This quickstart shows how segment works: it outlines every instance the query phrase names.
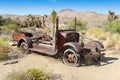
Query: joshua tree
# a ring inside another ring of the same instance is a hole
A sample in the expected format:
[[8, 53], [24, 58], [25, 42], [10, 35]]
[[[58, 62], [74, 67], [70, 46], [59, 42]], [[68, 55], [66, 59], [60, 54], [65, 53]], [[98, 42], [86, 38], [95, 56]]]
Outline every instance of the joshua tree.
[[34, 26], [34, 22], [35, 16], [33, 16], [29, 14], [27, 17], [26, 22], [27, 20], [28, 27], [33, 26]]
[[28, 27], [28, 25], [27, 21], [21, 21], [20, 26], [22, 28]]
[[27, 27], [30, 27], [30, 15], [28, 15], [26, 19]]
[[16, 21], [16, 24], [20, 26], [21, 25], [21, 21], [19, 17], [17, 17], [15, 23]]
[[55, 21], [57, 14], [55, 10], [52, 10], [51, 15], [51, 19], [53, 26], [53, 35], [54, 37], [55, 25]]
[[43, 27], [47, 26], [45, 24], [45, 17], [43, 15], [43, 20], [42, 21]]
[[48, 17], [45, 13], [44, 15], [46, 19]]
[[108, 21], [110, 22], [115, 20], [118, 19], [118, 16], [114, 14], [116, 13], [110, 10], [108, 12]]
[[43, 27], [40, 25], [42, 24], [40, 18], [41, 17], [35, 17], [35, 26], [39, 28]]

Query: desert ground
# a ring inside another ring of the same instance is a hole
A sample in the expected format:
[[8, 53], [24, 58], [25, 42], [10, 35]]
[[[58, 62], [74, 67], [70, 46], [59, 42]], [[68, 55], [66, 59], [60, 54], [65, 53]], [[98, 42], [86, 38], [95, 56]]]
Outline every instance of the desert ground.
[[[49, 56], [36, 53], [33, 52], [33, 53], [26, 55], [20, 54], [18, 60], [17, 58], [18, 62], [17, 63], [9, 64], [6, 64], [7, 62], [8, 63], [12, 60], [4, 61], [0, 61], [0, 72], [1, 72], [0, 76], [0, 80], [5, 80], [6, 77], [13, 72], [19, 71], [23, 71], [32, 68], [38, 68], [38, 69], [42, 67], [43, 68], [48, 71], [53, 73], [54, 75], [55, 73], [55, 79], [53, 80], [119, 80], [120, 78], [120, 57], [120, 51], [118, 51], [114, 50], [114, 46], [117, 44], [118, 49], [120, 50], [119, 43], [120, 45], [120, 42], [119, 35], [111, 37], [112, 36], [111, 33], [108, 37], [108, 42], [106, 36], [104, 32], [100, 30], [101, 31], [97, 30], [99, 31], [97, 37], [98, 36], [101, 36], [102, 33], [102, 37], [104, 40], [104, 36], [106, 40], [106, 44], [108, 44], [108, 46], [112, 46], [113, 50], [107, 50], [105, 51], [105, 55], [102, 59], [100, 64], [95, 63], [91, 63], [86, 65], [82, 65], [78, 67], [73, 67], [65, 65], [64, 65], [60, 59], [56, 59], [52, 57]], [[60, 20], [60, 26], [64, 26], [69, 20], [73, 20], [75, 16], [77, 17], [78, 21], [79, 19], [86, 22], [87, 22], [87, 28], [96, 27], [104, 26], [103, 25], [104, 23], [107, 19], [107, 15], [95, 13], [96, 12], [77, 12], [72, 10], [68, 10], [62, 10], [56, 14], [59, 16]], [[22, 22], [27, 16], [10, 15], [6, 14], [1, 16], [4, 18], [8, 18], [11, 17], [11, 19], [16, 19], [14, 18], [19, 17]], [[46, 25], [49, 25], [50, 16], [48, 14], [48, 18], [46, 20]], [[96, 35], [93, 30], [92, 34], [93, 33]], [[70, 16], [74, 15], [76, 15], [72, 17]], [[18, 53], [15, 51], [16, 55]], [[115, 37], [115, 40], [112, 38]], [[100, 31], [101, 34], [99, 34]], [[120, 17], [119, 15], [118, 17]], [[12, 49], [14, 50], [14, 48]], [[16, 50], [16, 47], [15, 49]]]
[[0, 62], [0, 72], [1, 72], [0, 76], [0, 80], [4, 80], [5, 77], [9, 74], [14, 71], [21, 71], [31, 68], [42, 68], [40, 67], [44, 68], [49, 71], [55, 74], [56, 76], [55, 80], [119, 80], [120, 78], [120, 68], [119, 70], [120, 66], [120, 52], [114, 51], [105, 51], [106, 55], [103, 57], [100, 65], [93, 63], [92, 63], [88, 65], [83, 65], [79, 67], [73, 67], [65, 65], [61, 62], [61, 60], [53, 58], [53, 57], [42, 55], [37, 53], [33, 53], [28, 55], [25, 55], [25, 56], [18, 59], [18, 63], [12, 64], [3, 65], [6, 63], [6, 61]]

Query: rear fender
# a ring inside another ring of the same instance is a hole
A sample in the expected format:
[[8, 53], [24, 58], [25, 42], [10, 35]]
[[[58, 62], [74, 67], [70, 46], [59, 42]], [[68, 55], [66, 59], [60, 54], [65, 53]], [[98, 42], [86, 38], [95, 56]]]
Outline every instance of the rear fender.
[[24, 36], [26, 37], [21, 38], [18, 42], [17, 48], [18, 47], [20, 47], [21, 43], [24, 42], [28, 45], [29, 48], [32, 48], [32, 40], [28, 37]]

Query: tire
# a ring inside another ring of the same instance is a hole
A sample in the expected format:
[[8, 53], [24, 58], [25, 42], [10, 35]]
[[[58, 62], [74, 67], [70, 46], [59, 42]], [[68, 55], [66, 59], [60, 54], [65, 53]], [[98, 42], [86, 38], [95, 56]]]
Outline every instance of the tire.
[[20, 51], [24, 54], [30, 54], [30, 53], [27, 43], [23, 42], [20, 44]]
[[64, 64], [71, 66], [76, 67], [80, 66], [80, 55], [75, 52], [77, 51], [73, 50], [75, 49], [70, 48], [66, 49], [63, 53], [62, 60]]

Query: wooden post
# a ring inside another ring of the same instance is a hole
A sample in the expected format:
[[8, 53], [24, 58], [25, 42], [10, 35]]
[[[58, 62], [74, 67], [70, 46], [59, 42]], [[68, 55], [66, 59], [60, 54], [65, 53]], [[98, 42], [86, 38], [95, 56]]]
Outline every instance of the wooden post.
[[74, 25], [74, 29], [76, 32], [77, 20], [75, 16], [75, 18], [74, 22], [75, 20]]
[[55, 52], [57, 49], [57, 39], [58, 33], [59, 21], [59, 17], [57, 15], [56, 19], [56, 23], [54, 36], [55, 48]]

